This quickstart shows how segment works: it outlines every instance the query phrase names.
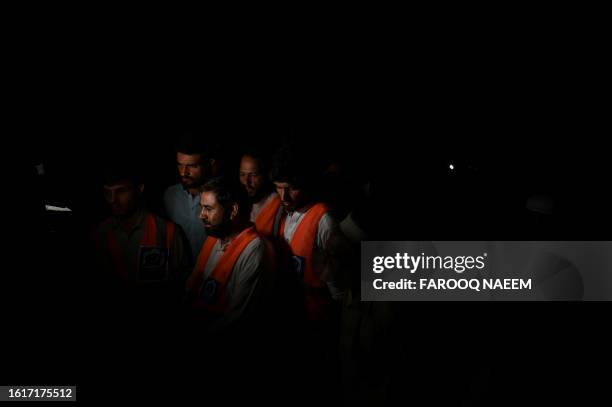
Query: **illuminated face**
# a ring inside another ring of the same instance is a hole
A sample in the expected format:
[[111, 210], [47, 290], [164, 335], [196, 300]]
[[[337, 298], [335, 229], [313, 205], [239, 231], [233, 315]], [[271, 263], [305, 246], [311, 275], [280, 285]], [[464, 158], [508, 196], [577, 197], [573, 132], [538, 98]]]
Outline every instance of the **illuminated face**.
[[138, 205], [138, 199], [143, 190], [143, 186], [137, 187], [134, 185], [132, 181], [126, 180], [104, 186], [104, 194], [106, 201], [110, 207], [113, 216], [122, 217], [128, 216], [135, 212]]
[[196, 188], [203, 184], [205, 176], [205, 171], [202, 158], [200, 154], [189, 155], [178, 152], [177, 155], [177, 166], [179, 174], [181, 178], [181, 182], [185, 188]]
[[285, 182], [274, 182], [277, 192], [281, 201], [282, 206], [288, 211], [293, 211], [303, 206], [303, 201], [304, 199], [302, 190], [293, 186], [289, 183]]
[[240, 165], [240, 181], [247, 191], [249, 198], [257, 197], [261, 191], [266, 179], [262, 173], [260, 164], [258, 160], [245, 154], [242, 158]]
[[200, 202], [202, 209], [200, 214], [200, 218], [202, 221], [208, 235], [216, 238], [220, 238], [225, 236], [231, 220], [231, 215], [217, 200], [216, 192], [202, 192], [200, 198]]

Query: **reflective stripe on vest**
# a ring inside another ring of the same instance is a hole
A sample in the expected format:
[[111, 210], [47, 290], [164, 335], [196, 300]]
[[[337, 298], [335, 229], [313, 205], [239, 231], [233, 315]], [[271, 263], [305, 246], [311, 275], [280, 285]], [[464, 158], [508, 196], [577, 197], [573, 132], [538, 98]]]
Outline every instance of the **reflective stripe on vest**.
[[[206, 281], [204, 279], [205, 270], [213, 249], [218, 239], [208, 236], [199, 255], [196, 267], [187, 282], [187, 291], [197, 296], [193, 304], [194, 308], [203, 308], [212, 312], [221, 313], [226, 312], [228, 307], [227, 286], [234, 267], [238, 259], [246, 248], [258, 235], [254, 227], [250, 227], [245, 230], [229, 244], [219, 261]], [[204, 285], [209, 280], [215, 280], [216, 291], [213, 302], [207, 302], [202, 299], [202, 292]]]
[[255, 227], [257, 231], [260, 236], [269, 237], [273, 235], [274, 231], [274, 225], [277, 214], [281, 209], [281, 201], [279, 197], [275, 196], [272, 200], [265, 205], [262, 209], [259, 214], [255, 220]]

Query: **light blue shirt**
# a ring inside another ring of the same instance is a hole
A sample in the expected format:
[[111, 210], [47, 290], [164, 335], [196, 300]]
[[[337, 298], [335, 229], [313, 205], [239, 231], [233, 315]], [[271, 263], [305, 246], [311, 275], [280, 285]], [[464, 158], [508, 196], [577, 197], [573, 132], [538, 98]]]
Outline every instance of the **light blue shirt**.
[[168, 215], [172, 221], [181, 226], [187, 238], [192, 252], [194, 265], [197, 258], [207, 236], [204, 226], [199, 216], [201, 211], [200, 200], [200, 195], [193, 196], [179, 183], [168, 188], [164, 194], [164, 205]]

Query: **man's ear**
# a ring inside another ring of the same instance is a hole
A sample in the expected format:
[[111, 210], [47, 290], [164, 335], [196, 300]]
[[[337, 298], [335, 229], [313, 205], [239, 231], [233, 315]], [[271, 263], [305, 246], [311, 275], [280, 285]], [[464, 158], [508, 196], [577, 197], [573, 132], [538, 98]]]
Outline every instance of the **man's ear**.
[[230, 219], [231, 220], [235, 219], [238, 215], [239, 214], [239, 210], [240, 208], [238, 203], [234, 203], [231, 208]]

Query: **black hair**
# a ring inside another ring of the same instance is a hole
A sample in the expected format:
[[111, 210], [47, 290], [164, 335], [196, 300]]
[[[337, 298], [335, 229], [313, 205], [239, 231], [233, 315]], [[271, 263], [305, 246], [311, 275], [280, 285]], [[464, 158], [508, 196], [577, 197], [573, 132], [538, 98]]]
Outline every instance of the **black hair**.
[[316, 166], [312, 165], [312, 161], [307, 159], [307, 155], [304, 150], [299, 150], [294, 146], [285, 143], [275, 154], [272, 163], [270, 173], [270, 177], [273, 182], [287, 182], [297, 188], [301, 188], [312, 189], [317, 178]]
[[175, 152], [191, 155], [199, 154], [203, 160], [207, 159], [214, 158], [215, 154], [214, 149], [204, 141], [204, 136], [190, 131], [184, 133], [179, 139], [175, 147]]
[[104, 166], [102, 174], [102, 181], [103, 185], [112, 185], [124, 181], [131, 181], [135, 187], [144, 184], [143, 176], [139, 170], [138, 164], [133, 162], [120, 161], [109, 163]]
[[221, 176], [210, 179], [202, 187], [202, 192], [212, 192], [216, 194], [217, 201], [225, 208], [228, 209], [232, 204], [237, 203], [240, 208], [239, 216], [242, 218], [249, 219], [252, 205], [246, 191], [242, 185], [236, 180]]

